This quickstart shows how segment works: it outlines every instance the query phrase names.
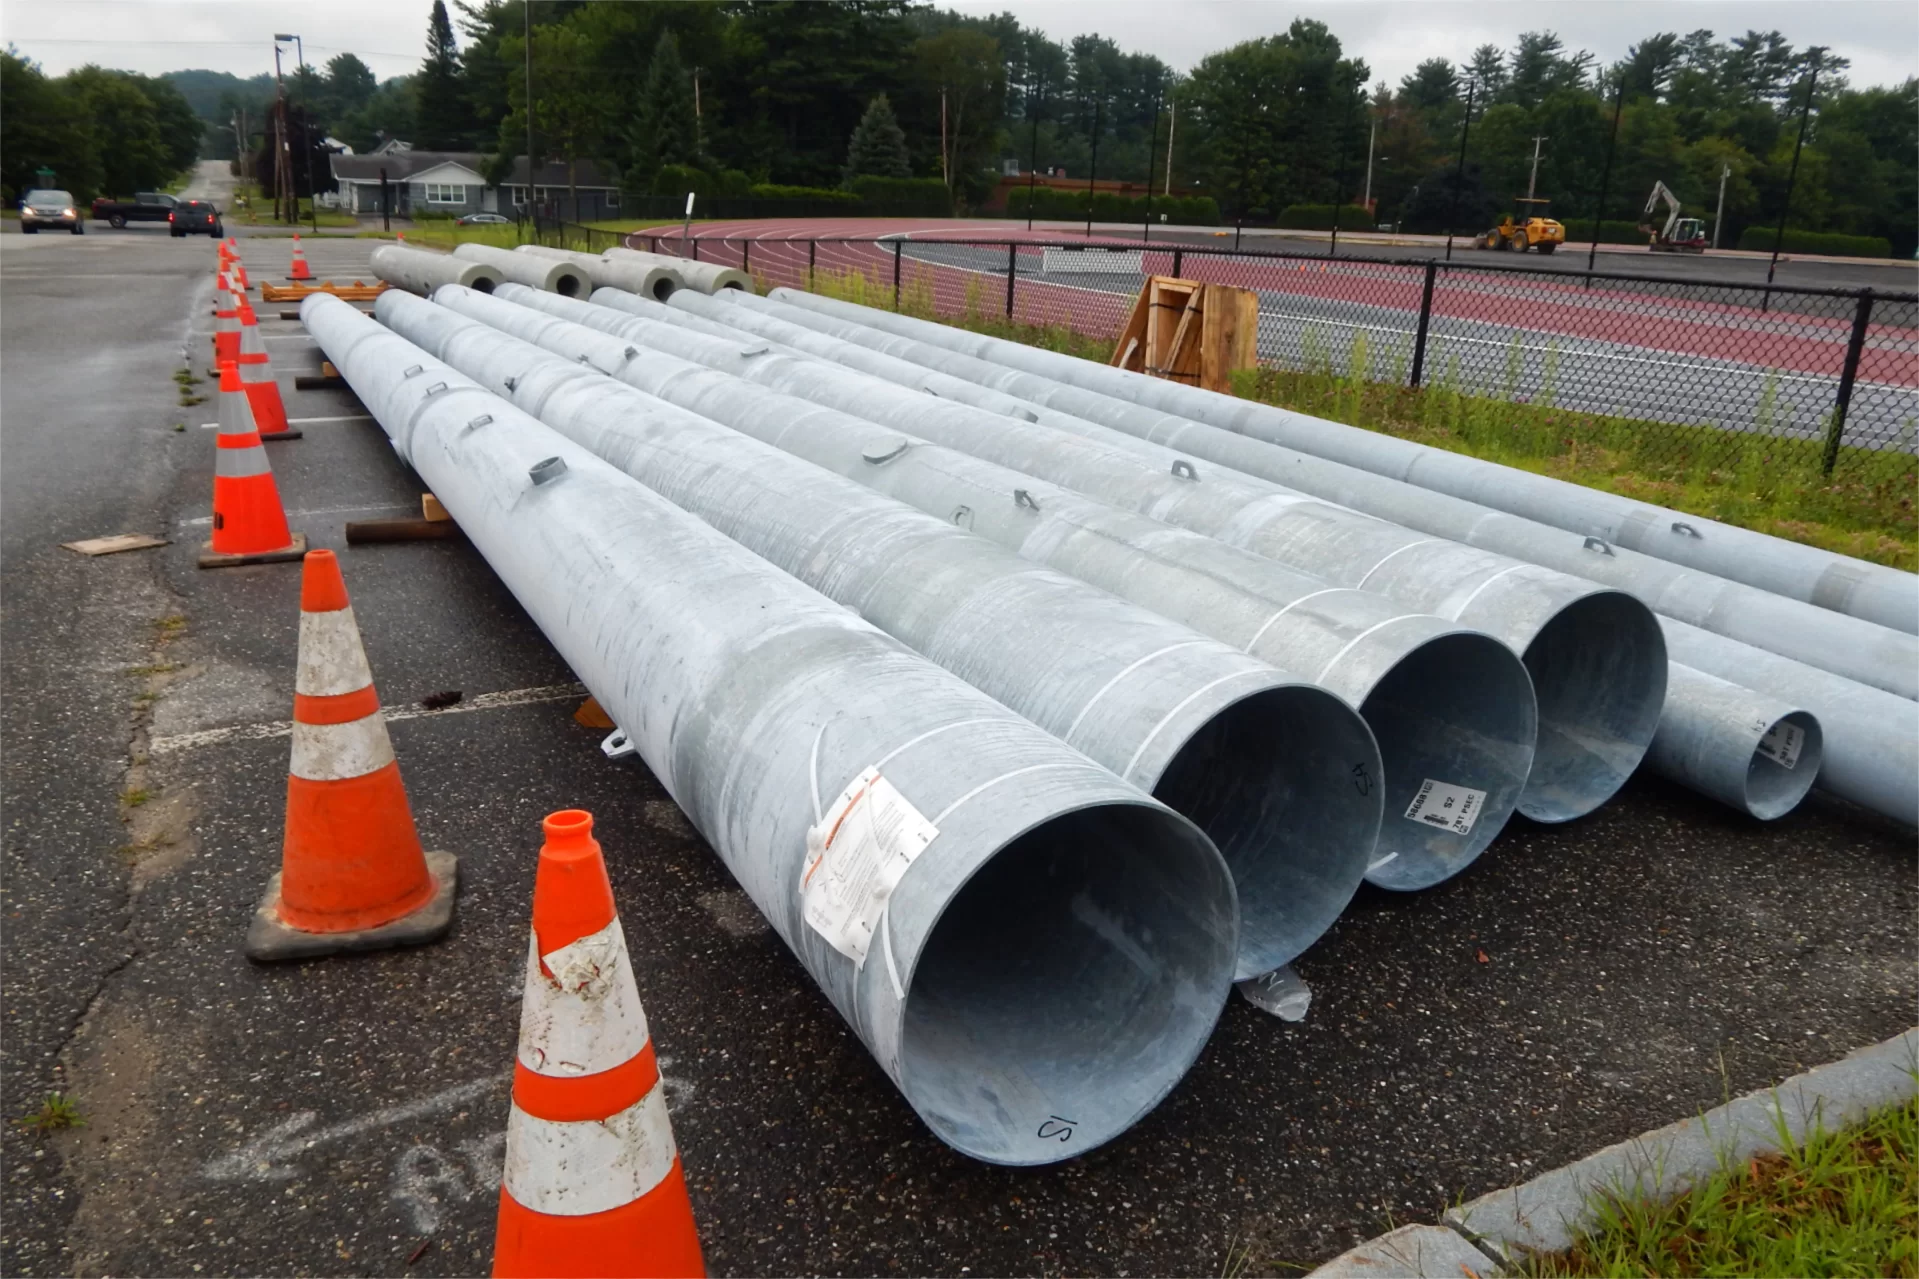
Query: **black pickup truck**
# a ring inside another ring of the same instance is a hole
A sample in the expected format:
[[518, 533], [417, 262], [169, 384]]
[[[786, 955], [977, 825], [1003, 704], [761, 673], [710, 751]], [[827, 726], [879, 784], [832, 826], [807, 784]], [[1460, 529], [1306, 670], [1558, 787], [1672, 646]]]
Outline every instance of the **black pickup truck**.
[[130, 222], [166, 222], [174, 211], [178, 201], [174, 195], [151, 192], [137, 192], [131, 202], [111, 200], [104, 197], [94, 200], [90, 214], [95, 220], [105, 221], [114, 228], [122, 228]]

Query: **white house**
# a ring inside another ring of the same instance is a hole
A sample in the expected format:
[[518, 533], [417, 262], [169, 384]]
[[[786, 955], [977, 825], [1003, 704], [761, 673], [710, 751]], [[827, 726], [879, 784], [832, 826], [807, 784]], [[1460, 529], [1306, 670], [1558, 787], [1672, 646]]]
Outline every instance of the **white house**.
[[[331, 173], [337, 184], [341, 207], [360, 216], [378, 216], [382, 211], [382, 185], [393, 216], [412, 216], [426, 211], [457, 217], [476, 212], [494, 212], [513, 218], [526, 212], [528, 204], [528, 166], [525, 156], [515, 157], [507, 183], [489, 186], [484, 175], [490, 158], [482, 153], [423, 151], [401, 142], [388, 142], [374, 153], [363, 155], [334, 154], [330, 157]], [[543, 217], [583, 222], [619, 214], [619, 188], [590, 161], [576, 162], [570, 191], [567, 165], [563, 160], [542, 163], [532, 183], [532, 202]]]

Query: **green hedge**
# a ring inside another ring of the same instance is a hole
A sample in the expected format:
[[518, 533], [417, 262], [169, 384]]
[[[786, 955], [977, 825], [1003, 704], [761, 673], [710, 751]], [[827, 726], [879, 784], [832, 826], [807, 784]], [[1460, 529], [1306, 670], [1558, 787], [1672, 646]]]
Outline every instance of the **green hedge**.
[[[1788, 227], [1785, 231], [1781, 247], [1783, 251], [1802, 253], [1869, 258], [1891, 258], [1891, 244], [1885, 237], [1861, 236], [1806, 231]], [[1777, 227], [1750, 227], [1742, 234], [1738, 246], [1739, 250], [1772, 252]]]
[[872, 175], [859, 175], [847, 184], [848, 190], [867, 205], [895, 216], [920, 216], [947, 217], [952, 215], [953, 207], [951, 195], [944, 182], [936, 178], [891, 178]]
[[[1170, 224], [1215, 226], [1220, 220], [1218, 205], [1212, 197], [1179, 197], [1153, 196], [1150, 209], [1156, 222], [1161, 216]], [[1085, 219], [1088, 215], [1088, 192], [1037, 186], [1029, 189], [1033, 217], [1067, 220]], [[1146, 197], [1125, 197], [1109, 192], [1094, 192], [1091, 199], [1091, 215], [1095, 220], [1120, 223], [1143, 222], [1147, 214]], [[1016, 186], [1008, 195], [1008, 216], [1025, 217], [1028, 211], [1029, 188]]]
[[754, 199], [800, 199], [859, 206], [863, 199], [855, 193], [839, 190], [769, 183], [753, 184], [748, 192]]
[[[1277, 218], [1277, 226], [1282, 229], [1293, 229], [1331, 231], [1334, 220], [1334, 206], [1329, 204], [1295, 204], [1283, 209]], [[1375, 224], [1371, 214], [1364, 206], [1348, 205], [1341, 208], [1338, 215], [1340, 230], [1372, 230]]]

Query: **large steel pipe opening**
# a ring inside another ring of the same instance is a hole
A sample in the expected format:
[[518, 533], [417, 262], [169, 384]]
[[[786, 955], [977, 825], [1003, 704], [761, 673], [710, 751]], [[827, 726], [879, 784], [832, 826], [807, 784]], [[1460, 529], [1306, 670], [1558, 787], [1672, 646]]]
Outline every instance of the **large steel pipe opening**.
[[1190, 827], [1154, 810], [1101, 807], [1057, 818], [1004, 848], [962, 887], [942, 912], [912, 974], [903, 1019], [900, 1065], [903, 1087], [928, 1125], [953, 1146], [995, 1163], [1044, 1163], [1106, 1141], [1154, 1106], [1189, 1067], [1196, 1047], [1194, 1029], [1211, 1027], [1221, 1008], [1217, 939], [1231, 934], [1232, 920], [1219, 914], [1218, 859]]
[[1537, 821], [1552, 823], [1584, 816], [1616, 792], [1639, 764], [1659, 724], [1667, 683], [1666, 645], [1657, 620], [1640, 602], [1621, 592], [1598, 591], [1569, 603], [1540, 628], [1523, 653], [1538, 702], [1538, 744], [1522, 813]]

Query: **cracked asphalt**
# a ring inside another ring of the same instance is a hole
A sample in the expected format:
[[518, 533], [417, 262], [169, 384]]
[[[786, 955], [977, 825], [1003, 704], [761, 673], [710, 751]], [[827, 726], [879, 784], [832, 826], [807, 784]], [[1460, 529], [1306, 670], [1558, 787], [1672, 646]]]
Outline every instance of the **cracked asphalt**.
[[[267, 446], [293, 525], [341, 557], [384, 704], [411, 713], [391, 729], [425, 843], [462, 857], [456, 930], [432, 948], [280, 967], [251, 966], [238, 950], [250, 910], [278, 860], [287, 740], [251, 729], [289, 718], [297, 624], [297, 565], [197, 571], [210, 491], [212, 403], [182, 407], [172, 375], [187, 351], [203, 377], [214, 246], [92, 227], [84, 238], [0, 236], [0, 802], [4, 802], [3, 1107], [12, 1120], [57, 1088], [78, 1103], [85, 1125], [49, 1135], [6, 1125], [0, 1267], [6, 1274], [472, 1274], [487, 1270], [539, 817], [564, 805], [595, 812], [665, 1075], [710, 1269], [716, 1274], [1217, 1273], [1242, 1256], [1248, 1273], [1279, 1273], [1329, 1258], [1359, 1240], [1898, 1033], [1914, 1021], [1915, 888], [1912, 834], [1824, 798], [1766, 827], [1649, 777], [1588, 820], [1550, 828], [1517, 822], [1468, 873], [1434, 891], [1402, 897], [1369, 890], [1299, 966], [1315, 997], [1303, 1024], [1279, 1023], [1235, 999], [1189, 1079], [1133, 1132], [1084, 1158], [1041, 1170], [990, 1168], [954, 1155], [926, 1133], [642, 764], [602, 758], [596, 733], [573, 722], [572, 675], [471, 548], [457, 541], [345, 549], [344, 521], [416, 507], [421, 488], [369, 421], [310, 423], [302, 439]], [[357, 413], [346, 393], [290, 389], [318, 354], [270, 304], [260, 314], [293, 417]], [[324, 236], [305, 243], [321, 277], [362, 277], [372, 242]], [[132, 530], [171, 538], [164, 549], [85, 560], [59, 542]], [[411, 714], [424, 695], [528, 692], [494, 708]], [[288, 243], [263, 236], [241, 240], [255, 281], [284, 274]]]

